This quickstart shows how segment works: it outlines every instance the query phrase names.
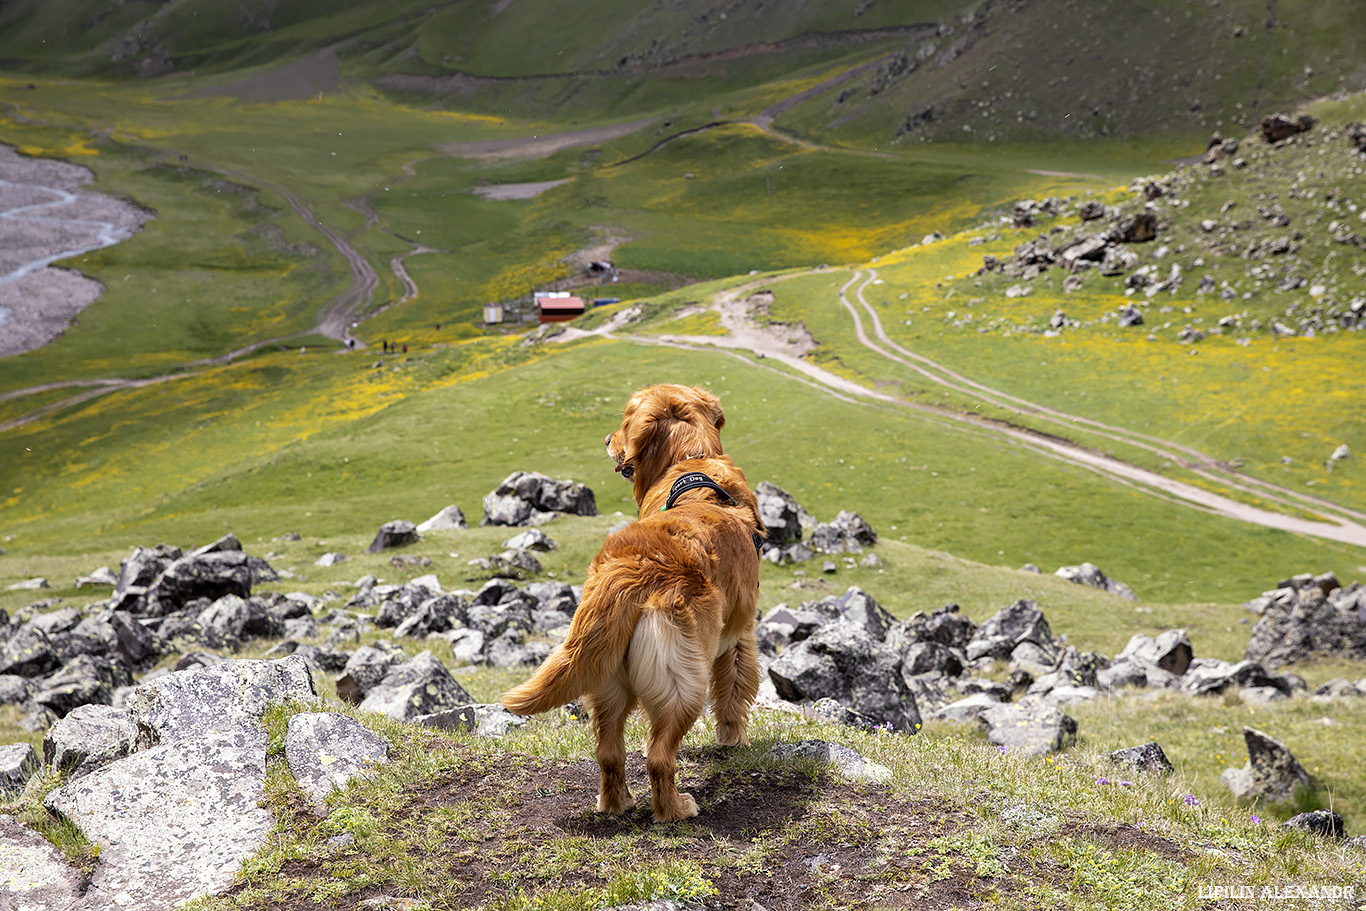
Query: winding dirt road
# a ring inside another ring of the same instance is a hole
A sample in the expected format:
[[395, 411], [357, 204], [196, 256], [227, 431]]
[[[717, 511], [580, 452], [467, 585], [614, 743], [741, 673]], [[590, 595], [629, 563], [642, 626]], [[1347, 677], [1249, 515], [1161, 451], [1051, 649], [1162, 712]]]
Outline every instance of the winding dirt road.
[[[973, 415], [907, 401], [870, 389], [818, 367], [802, 358], [808, 349], [790, 327], [757, 326], [749, 317], [746, 299], [756, 289], [815, 272], [803, 271], [744, 284], [717, 294], [708, 307], [718, 313], [727, 336], [638, 335], [621, 333], [619, 323], [590, 332], [569, 330], [555, 338], [563, 342], [593, 334], [648, 345], [663, 345], [691, 350], [724, 349], [730, 353], [747, 352], [765, 360], [777, 361], [794, 372], [774, 370], [779, 376], [818, 387], [844, 401], [915, 412], [943, 425], [953, 425], [980, 435], [1005, 438], [1045, 457], [1086, 469], [1121, 484], [1174, 503], [1261, 526], [1366, 547], [1365, 514], [1258, 479], [1237, 474], [1208, 455], [1190, 447], [1032, 403], [970, 379], [893, 342], [861, 292], [878, 277], [875, 270], [856, 270], [838, 292], [839, 302], [851, 317], [855, 339], [869, 350], [941, 386], [1008, 410], [1075, 429], [1079, 424], [1095, 435], [1157, 454], [1204, 479], [1284, 506], [1318, 513], [1319, 519], [1302, 518], [1247, 504], [1096, 451], [1062, 437]], [[871, 338], [863, 325], [865, 314], [877, 339]], [[862, 311], [848, 299], [852, 287]], [[746, 359], [751, 364], [772, 370], [771, 365]]]

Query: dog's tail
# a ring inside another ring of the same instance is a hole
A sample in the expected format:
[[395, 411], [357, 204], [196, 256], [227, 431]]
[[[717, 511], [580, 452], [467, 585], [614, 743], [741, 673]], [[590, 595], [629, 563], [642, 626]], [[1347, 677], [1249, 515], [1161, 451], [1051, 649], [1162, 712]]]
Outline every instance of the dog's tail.
[[642, 609], [641, 601], [628, 592], [613, 591], [611, 585], [595, 586], [590, 584], [572, 621], [565, 641], [554, 649], [531, 679], [513, 688], [502, 696], [501, 702], [511, 712], [518, 715], [538, 714], [563, 705], [586, 693], [597, 689], [601, 682], [617, 672], [623, 662]]

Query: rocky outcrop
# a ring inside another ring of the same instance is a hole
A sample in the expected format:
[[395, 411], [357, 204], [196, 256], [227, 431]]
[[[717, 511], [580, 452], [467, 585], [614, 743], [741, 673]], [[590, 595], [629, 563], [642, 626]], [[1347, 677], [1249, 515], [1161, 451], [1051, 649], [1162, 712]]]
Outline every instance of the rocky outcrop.
[[539, 525], [552, 520], [559, 513], [587, 516], [598, 515], [593, 490], [584, 485], [568, 480], [555, 480], [541, 473], [518, 471], [510, 475], [483, 499], [484, 516], [480, 525], [504, 525], [508, 526]]
[[919, 728], [921, 721], [915, 698], [898, 673], [898, 656], [894, 651], [876, 640], [861, 627], [847, 621], [837, 621], [821, 627], [813, 635], [791, 647], [776, 659], [769, 668], [769, 674], [781, 698], [797, 702], [830, 698], [897, 731], [912, 733]]
[[1137, 746], [1113, 751], [1109, 754], [1110, 760], [1117, 765], [1125, 766], [1139, 771], [1157, 774], [1164, 774], [1174, 771], [1173, 766], [1160, 745], [1154, 741]]
[[412, 720], [418, 716], [431, 714], [475, 702], [438, 659], [429, 652], [424, 652], [410, 660], [391, 667], [377, 685], [371, 688], [359, 705], [360, 710], [377, 712], [399, 720]]
[[69, 865], [59, 851], [40, 835], [27, 829], [10, 816], [0, 814], [0, 845], [5, 846], [0, 853], [0, 898], [9, 908], [38, 910], [75, 908], [83, 892], [83, 876]]
[[1262, 615], [1253, 627], [1245, 657], [1274, 667], [1319, 657], [1335, 657], [1366, 661], [1366, 590], [1357, 582], [1343, 588], [1331, 574], [1312, 576], [1307, 574], [1290, 578], [1246, 606]]
[[1261, 124], [1260, 131], [1263, 141], [1270, 145], [1282, 142], [1291, 137], [1311, 130], [1317, 121], [1312, 116], [1305, 114], [1294, 117], [1278, 113], [1264, 118]]

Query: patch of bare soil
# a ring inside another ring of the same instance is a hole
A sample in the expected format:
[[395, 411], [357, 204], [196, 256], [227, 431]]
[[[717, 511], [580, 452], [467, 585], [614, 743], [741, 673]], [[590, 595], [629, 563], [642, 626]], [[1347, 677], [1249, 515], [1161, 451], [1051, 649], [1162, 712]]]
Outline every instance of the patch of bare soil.
[[471, 192], [486, 199], [495, 200], [522, 200], [534, 198], [544, 192], [555, 187], [568, 182], [568, 178], [545, 181], [488, 185], [474, 187]]
[[215, 86], [201, 88], [189, 94], [190, 98], [229, 96], [250, 102], [280, 101], [312, 98], [321, 93], [337, 92], [341, 84], [341, 72], [334, 48], [327, 48], [309, 57], [287, 63], [250, 76]]
[[[464, 820], [449, 831], [438, 853], [427, 847], [427, 864], [440, 888], [420, 894], [384, 880], [345, 900], [345, 907], [377, 896], [420, 898], [439, 908], [475, 908], [545, 891], [607, 887], [614, 873], [601, 857], [619, 857], [622, 867], [646, 869], [668, 861], [695, 865], [717, 891], [704, 902], [708, 907], [796, 911], [813, 908], [971, 908], [981, 906], [987, 894], [1010, 886], [979, 875], [962, 856], [925, 851], [925, 843], [968, 827], [971, 818], [963, 810], [903, 799], [880, 787], [852, 785], [800, 766], [739, 769], [716, 748], [684, 751], [679, 787], [695, 795], [702, 813], [682, 823], [654, 824], [648, 809], [648, 777], [639, 754], [628, 759], [628, 778], [640, 803], [622, 817], [594, 813], [599, 771], [594, 761], [540, 761], [521, 756], [476, 759], [427, 788], [411, 794], [392, 825], [391, 834], [438, 825], [443, 817]], [[281, 873], [295, 881], [324, 883], [336, 873], [328, 857], [290, 863]], [[297, 888], [269, 905], [287, 911], [333, 907], [306, 897], [313, 889]], [[382, 880], [386, 873], [378, 863], [370, 872]], [[578, 854], [583, 862], [566, 862], [563, 858]], [[294, 822], [312, 824], [302, 812]]]
[[452, 157], [474, 158], [495, 161], [544, 158], [563, 150], [603, 143], [630, 134], [651, 124], [651, 119], [630, 122], [561, 133], [512, 138], [454, 143], [438, 146], [439, 151]]

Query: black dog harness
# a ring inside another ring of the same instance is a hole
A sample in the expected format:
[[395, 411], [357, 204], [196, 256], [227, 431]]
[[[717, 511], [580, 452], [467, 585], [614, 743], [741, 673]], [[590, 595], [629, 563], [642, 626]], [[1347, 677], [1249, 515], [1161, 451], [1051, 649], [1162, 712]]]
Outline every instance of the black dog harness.
[[[680, 477], [672, 486], [665, 505], [661, 507], [661, 512], [666, 511], [674, 506], [678, 498], [685, 492], [698, 489], [710, 489], [719, 494], [732, 504], [738, 504], [734, 497], [708, 476], [700, 472], [690, 472]], [[757, 553], [762, 554], [763, 538], [756, 533], [752, 533], [752, 539]]]

